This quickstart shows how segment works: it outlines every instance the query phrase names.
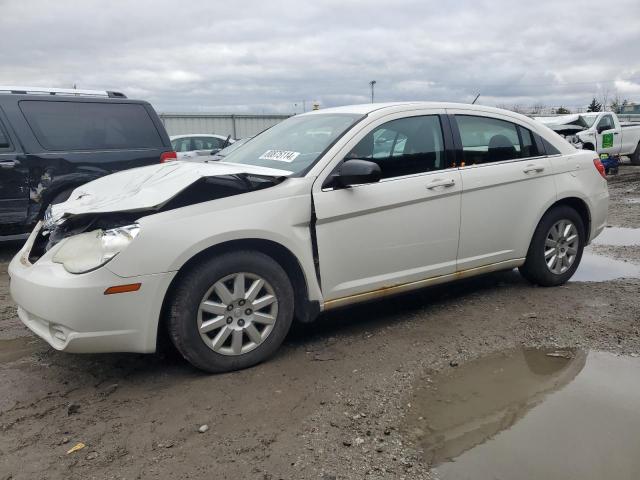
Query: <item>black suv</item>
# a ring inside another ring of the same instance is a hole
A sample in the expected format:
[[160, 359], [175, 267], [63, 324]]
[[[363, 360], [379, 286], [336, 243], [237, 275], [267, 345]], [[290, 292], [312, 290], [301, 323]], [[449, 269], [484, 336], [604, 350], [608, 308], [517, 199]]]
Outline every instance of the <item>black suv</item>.
[[48, 205], [66, 200], [73, 189], [84, 183], [116, 171], [157, 163], [175, 158], [168, 135], [156, 113], [148, 102], [128, 99], [118, 92], [10, 87], [0, 87], [0, 240], [22, 238], [43, 215]]

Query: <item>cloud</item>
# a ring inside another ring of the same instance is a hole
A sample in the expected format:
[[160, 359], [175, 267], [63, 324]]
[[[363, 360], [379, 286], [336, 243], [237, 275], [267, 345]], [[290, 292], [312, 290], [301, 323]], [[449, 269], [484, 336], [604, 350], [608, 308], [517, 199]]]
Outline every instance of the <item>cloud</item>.
[[376, 79], [376, 100], [445, 100], [469, 102], [480, 92], [482, 104], [533, 104], [585, 106], [593, 96], [605, 93], [640, 102], [640, 59], [638, 55], [640, 4], [637, 0], [619, 0], [614, 7], [592, 0], [577, 2], [541, 0], [534, 2], [461, 0], [444, 3], [429, 0], [355, 1], [317, 0], [313, 2], [243, 0], [239, 2], [153, 1], [90, 1], [0, 0], [2, 44], [0, 51], [0, 84], [13, 84], [121, 90], [131, 97], [148, 99], [160, 111], [187, 111], [290, 112], [317, 99], [323, 106], [370, 101], [368, 81]]

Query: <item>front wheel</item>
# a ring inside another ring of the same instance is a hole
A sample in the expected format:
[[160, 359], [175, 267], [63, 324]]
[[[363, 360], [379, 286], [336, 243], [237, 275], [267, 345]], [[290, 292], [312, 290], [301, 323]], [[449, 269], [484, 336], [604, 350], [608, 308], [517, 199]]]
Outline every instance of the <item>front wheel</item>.
[[584, 223], [577, 211], [568, 206], [558, 206], [547, 212], [540, 221], [534, 233], [527, 255], [525, 264], [519, 268], [522, 275], [533, 283], [543, 286], [556, 286], [566, 283], [573, 275], [580, 264], [586, 238]]
[[272, 355], [282, 343], [292, 323], [294, 306], [292, 286], [286, 273], [278, 263], [265, 254], [251, 251], [240, 251], [215, 256], [192, 268], [180, 280], [171, 296], [168, 312], [169, 334], [174, 344], [183, 357], [198, 368], [211, 372], [225, 372], [249, 367], [263, 361]]

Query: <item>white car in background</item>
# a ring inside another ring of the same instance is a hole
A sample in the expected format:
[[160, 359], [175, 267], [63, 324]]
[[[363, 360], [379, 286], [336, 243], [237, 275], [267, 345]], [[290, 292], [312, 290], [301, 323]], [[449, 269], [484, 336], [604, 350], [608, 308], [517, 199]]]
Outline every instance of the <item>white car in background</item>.
[[66, 202], [55, 205], [10, 264], [11, 293], [23, 323], [57, 349], [72, 352], [155, 352], [159, 331], [165, 330], [181, 354], [197, 367], [214, 373], [249, 367], [271, 356], [279, 348], [293, 321], [309, 322], [323, 311], [494, 271], [518, 268], [528, 280], [543, 287], [563, 284], [576, 272], [584, 247], [603, 230], [607, 218], [608, 192], [604, 169], [595, 152], [578, 150], [539, 122], [509, 111], [474, 105], [417, 102], [347, 106], [311, 112], [284, 120], [218, 161], [207, 163], [173, 162], [133, 169], [106, 176], [77, 188]]
[[640, 165], [640, 123], [628, 122], [621, 122], [615, 112], [591, 112], [585, 113], [565, 115], [556, 117], [540, 117], [535, 119], [540, 121], [556, 132], [562, 135], [575, 146], [594, 151], [601, 155], [616, 156], [620, 155], [628, 156], [633, 165]]
[[230, 136], [226, 136], [214, 134], [187, 134], [171, 136], [170, 140], [174, 151], [176, 151], [178, 160], [186, 160], [197, 159], [198, 156], [207, 156], [215, 154], [220, 150], [235, 142]]

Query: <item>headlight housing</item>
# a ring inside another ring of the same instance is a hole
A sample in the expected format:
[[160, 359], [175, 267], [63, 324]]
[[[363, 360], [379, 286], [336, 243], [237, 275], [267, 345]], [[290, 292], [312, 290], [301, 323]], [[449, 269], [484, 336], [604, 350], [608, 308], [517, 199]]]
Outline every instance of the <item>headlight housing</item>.
[[140, 224], [133, 224], [106, 230], [101, 229], [76, 235], [66, 239], [53, 257], [53, 262], [62, 264], [68, 272], [76, 274], [85, 273], [103, 266], [128, 246], [131, 241], [137, 236], [140, 230]]

